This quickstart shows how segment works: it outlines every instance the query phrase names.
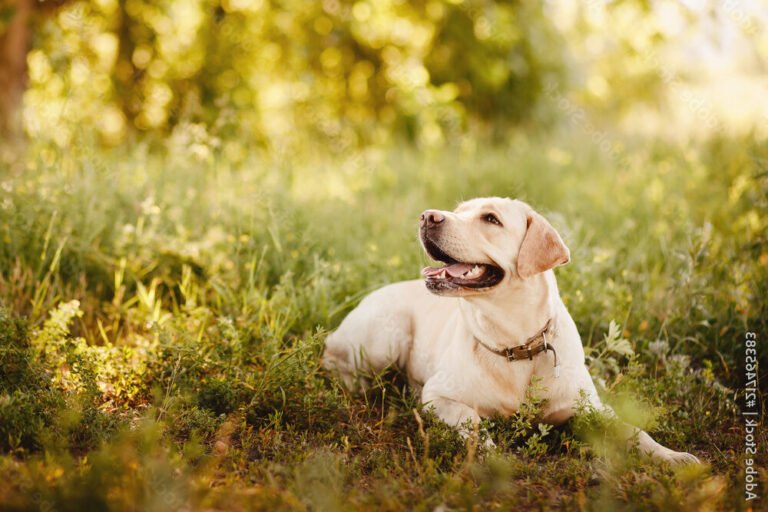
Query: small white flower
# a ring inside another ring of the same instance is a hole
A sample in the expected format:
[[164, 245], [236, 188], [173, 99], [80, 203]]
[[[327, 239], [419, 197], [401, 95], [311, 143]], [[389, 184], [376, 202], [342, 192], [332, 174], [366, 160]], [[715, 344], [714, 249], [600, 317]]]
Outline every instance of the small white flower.
[[666, 340], [657, 340], [650, 343], [649, 348], [650, 352], [658, 356], [665, 356], [669, 349], [669, 346]]

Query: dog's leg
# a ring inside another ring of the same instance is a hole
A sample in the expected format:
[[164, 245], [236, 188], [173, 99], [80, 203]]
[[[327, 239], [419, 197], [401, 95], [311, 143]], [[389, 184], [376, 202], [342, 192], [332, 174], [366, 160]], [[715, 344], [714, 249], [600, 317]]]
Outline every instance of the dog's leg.
[[[662, 460], [672, 463], [700, 463], [699, 459], [695, 456], [686, 452], [677, 452], [662, 445], [655, 441], [648, 433], [637, 427], [624, 423], [623, 424], [626, 428], [622, 430], [627, 437], [628, 442], [632, 442], [636, 439], [640, 451], [653, 457]], [[586, 390], [590, 405], [607, 416], [613, 418], [618, 417], [611, 407], [602, 403], [593, 384], [590, 379], [591, 386]]]
[[480, 418], [476, 411], [469, 406], [447, 398], [438, 397], [432, 399], [427, 402], [433, 408], [436, 415], [443, 421], [449, 425], [465, 431], [464, 434], [469, 433], [466, 428], [468, 424], [473, 426], [480, 423]]
[[[427, 404], [441, 420], [450, 426], [456, 428], [462, 437], [467, 438], [474, 435], [476, 426], [480, 423], [481, 419], [479, 415], [475, 409], [463, 403], [440, 395], [430, 385], [429, 380], [422, 391], [422, 399], [423, 403]], [[495, 443], [486, 434], [483, 445], [486, 449], [495, 447]]]
[[655, 441], [649, 434], [639, 428], [627, 425], [632, 431], [633, 437], [637, 435], [638, 446], [641, 451], [659, 459], [667, 461], [671, 463], [700, 463], [700, 460], [695, 456], [686, 452], [678, 452], [664, 446]]

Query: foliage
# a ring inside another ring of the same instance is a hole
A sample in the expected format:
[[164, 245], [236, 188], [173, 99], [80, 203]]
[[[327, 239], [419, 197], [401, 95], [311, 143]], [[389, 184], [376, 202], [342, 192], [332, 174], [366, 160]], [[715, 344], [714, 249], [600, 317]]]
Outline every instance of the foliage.
[[[429, 152], [398, 145], [330, 155], [310, 146], [279, 160], [253, 153], [246, 162], [230, 161], [222, 152], [212, 161], [178, 147], [172, 137], [164, 148], [101, 149], [82, 142], [64, 153], [42, 140], [3, 172], [0, 195], [0, 434], [3, 508], [243, 508], [542, 508], [731, 509], [741, 503], [741, 442], [734, 390], [740, 387], [743, 331], [768, 332], [763, 285], [767, 280], [765, 147], [753, 140], [721, 138], [683, 149], [656, 140], [623, 141], [621, 167], [589, 139], [554, 134], [544, 139], [518, 135], [507, 149], [486, 144]], [[593, 373], [605, 397], [624, 419], [646, 426], [660, 442], [697, 453], [709, 465], [677, 471], [624, 452], [604, 433], [612, 430], [586, 410], [573, 425], [554, 429], [538, 424], [536, 389], [519, 413], [484, 425], [499, 450], [486, 452], [425, 412], [397, 377], [375, 375], [373, 389], [364, 397], [349, 396], [317, 366], [325, 336], [366, 292], [387, 282], [414, 277], [423, 257], [413, 234], [418, 213], [426, 207], [451, 208], [459, 198], [492, 194], [522, 197], [547, 214], [571, 248], [573, 263], [557, 271], [561, 293], [582, 334]]]
[[25, 449], [40, 449], [45, 427], [52, 427], [57, 412], [63, 406], [63, 398], [50, 384], [46, 369], [37, 362], [30, 348], [25, 326], [22, 320], [13, 317], [4, 309], [0, 309], [0, 360], [1, 364], [0, 386], [0, 442], [5, 451], [17, 451]]
[[[27, 94], [26, 128], [33, 137], [50, 139], [65, 147], [83, 123], [94, 123], [100, 141], [114, 145], [137, 131], [162, 134], [181, 124], [197, 124], [213, 136], [188, 142], [201, 153], [212, 147], [225, 151], [230, 160], [242, 159], [248, 148], [238, 144], [235, 134], [262, 146], [281, 148], [293, 144], [297, 131], [327, 140], [339, 149], [390, 139], [391, 133], [433, 145], [463, 133], [468, 123], [495, 121], [507, 126], [530, 118], [543, 94], [544, 80], [558, 82], [564, 70], [558, 35], [541, 5], [522, 2], [433, 0], [416, 2], [388, 1], [223, 1], [216, 0], [159, 2], [151, 0], [70, 2], [40, 26], [29, 58], [30, 89]], [[52, 122], [60, 127], [53, 133], [45, 128]]]

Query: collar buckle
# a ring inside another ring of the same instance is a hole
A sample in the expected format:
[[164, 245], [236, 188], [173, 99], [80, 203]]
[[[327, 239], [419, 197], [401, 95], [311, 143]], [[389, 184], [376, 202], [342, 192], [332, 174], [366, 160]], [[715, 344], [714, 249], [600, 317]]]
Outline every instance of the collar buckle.
[[[491, 352], [504, 357], [509, 362], [522, 359], [527, 355], [527, 359], [532, 361], [534, 356], [542, 352], [552, 351], [554, 358], [554, 371], [556, 379], [560, 377], [560, 367], [555, 347], [550, 344], [547, 336], [552, 334], [554, 319], [550, 319], [541, 331], [522, 345], [501, 350], [490, 347], [486, 345], [476, 337], [477, 342]], [[541, 339], [541, 345], [536, 345], [539, 340], [539, 336]], [[520, 357], [518, 357], [516, 351], [520, 353]], [[535, 353], [533, 347], [535, 344]]]

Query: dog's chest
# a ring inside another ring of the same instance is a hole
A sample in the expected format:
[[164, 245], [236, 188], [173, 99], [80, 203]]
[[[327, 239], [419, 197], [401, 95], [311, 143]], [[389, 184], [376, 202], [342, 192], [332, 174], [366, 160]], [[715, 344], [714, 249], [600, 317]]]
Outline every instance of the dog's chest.
[[514, 361], [498, 360], [483, 364], [487, 381], [484, 407], [479, 411], [482, 416], [489, 416], [495, 414], [500, 414], [507, 416], [517, 412], [526, 398], [526, 394], [530, 387], [531, 380], [534, 370], [534, 364], [530, 361]]
[[465, 362], [461, 377], [456, 380], [464, 384], [460, 392], [460, 400], [476, 409], [481, 416], [486, 417], [496, 414], [507, 416], [512, 414], [519, 410], [520, 406], [526, 399], [526, 393], [529, 389], [535, 365], [530, 361], [506, 361], [501, 358], [497, 361], [493, 360], [488, 361], [468, 358]]

